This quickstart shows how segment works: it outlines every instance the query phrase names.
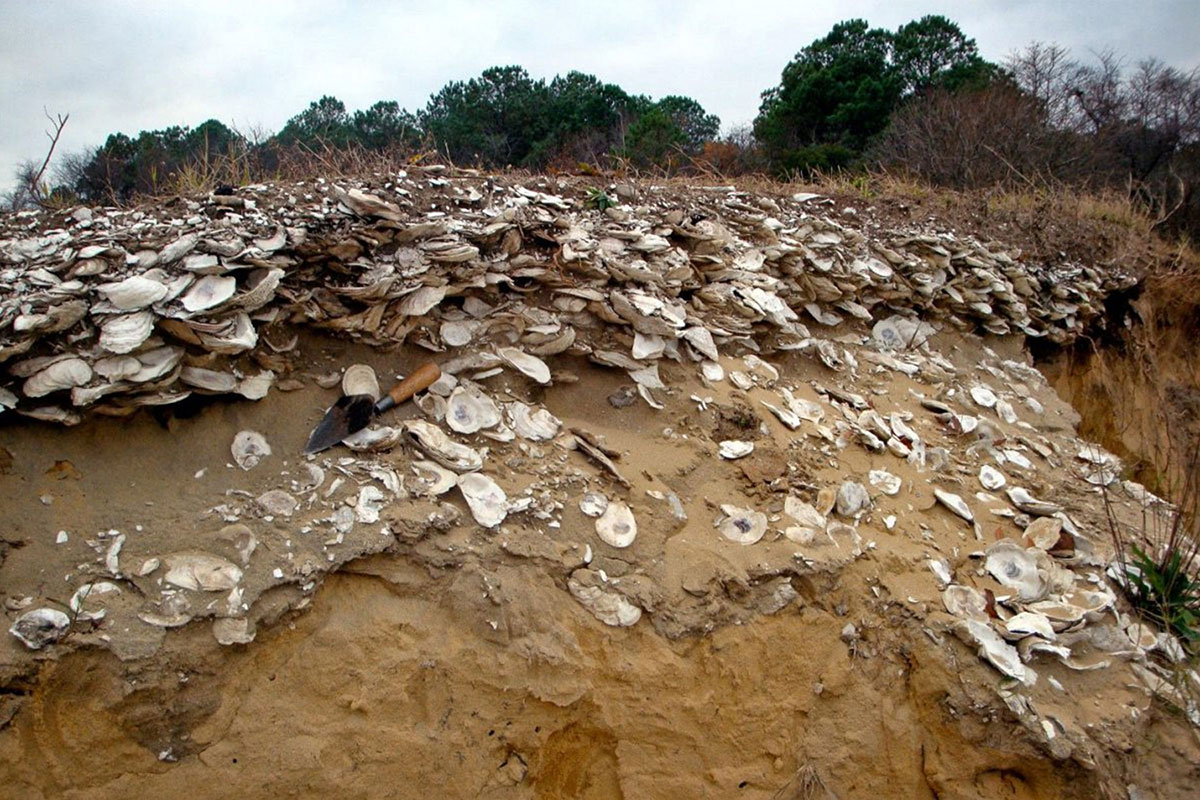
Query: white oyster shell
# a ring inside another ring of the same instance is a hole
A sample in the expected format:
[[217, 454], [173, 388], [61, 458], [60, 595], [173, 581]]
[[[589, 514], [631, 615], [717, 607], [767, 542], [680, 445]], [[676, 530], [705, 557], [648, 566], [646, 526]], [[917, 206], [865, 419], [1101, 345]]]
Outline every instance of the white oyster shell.
[[549, 367], [540, 359], [516, 348], [497, 348], [497, 355], [505, 362], [540, 384], [549, 385], [551, 378]]
[[474, 519], [485, 528], [491, 528], [500, 524], [506, 518], [508, 507], [508, 497], [498, 484], [488, 476], [475, 472], [459, 476], [457, 484], [466, 501]]
[[870, 505], [870, 498], [867, 488], [860, 483], [852, 481], [845, 481], [839, 487], [836, 497], [836, 510], [839, 515], [850, 517], [856, 516]]
[[595, 526], [598, 536], [606, 543], [615, 548], [624, 548], [630, 546], [635, 540], [637, 533], [637, 527], [636, 520], [632, 511], [625, 503], [619, 500], [614, 500], [608, 504], [607, 508], [596, 521]]
[[718, 452], [721, 458], [728, 460], [735, 460], [746, 456], [754, 451], [754, 444], [748, 441], [730, 440], [724, 440], [719, 443]]
[[403, 424], [404, 433], [413, 444], [430, 458], [445, 467], [458, 473], [477, 471], [482, 468], [483, 459], [479, 452], [465, 445], [452, 441], [439, 427], [423, 420], [406, 420]]
[[236, 463], [244, 470], [249, 470], [257, 466], [261, 459], [271, 454], [271, 448], [262, 434], [254, 431], [244, 430], [235, 435], [231, 448], [232, 455]]
[[92, 379], [92, 369], [87, 362], [80, 358], [68, 358], [56, 361], [27, 379], [22, 387], [22, 392], [28, 397], [40, 397], [55, 391], [69, 389], [86, 384]]
[[964, 500], [958, 495], [935, 488], [934, 493], [937, 500], [958, 516], [969, 522], [974, 522], [973, 514]]
[[725, 538], [731, 541], [746, 545], [754, 544], [762, 538], [767, 528], [767, 519], [765, 514], [751, 509], [743, 508], [723, 503], [720, 507], [723, 515], [718, 521], [716, 527]]
[[868, 475], [869, 482], [885, 494], [891, 496], [898, 494], [902, 486], [902, 479], [899, 477], [884, 470], [871, 470]]
[[382, 394], [375, 371], [370, 365], [362, 364], [355, 364], [348, 367], [342, 377], [341, 383], [343, 395], [349, 396], [358, 395], [368, 395], [376, 402]]
[[414, 477], [406, 481], [405, 486], [412, 494], [419, 496], [437, 496], [445, 493], [457, 485], [458, 479], [457, 474], [432, 461], [424, 460], [419, 460], [412, 463], [411, 467]]
[[133, 311], [144, 308], [160, 301], [168, 294], [168, 287], [158, 281], [139, 275], [135, 275], [118, 282], [101, 284], [96, 288], [113, 306], [124, 311]]
[[398, 428], [380, 425], [370, 425], [344, 438], [341, 443], [356, 452], [384, 452], [393, 448], [399, 443], [403, 435], [403, 431]]
[[962, 618], [971, 618], [983, 621], [988, 619], [986, 598], [982, 593], [972, 587], [955, 584], [951, 584], [944, 589], [942, 593], [943, 604], [948, 612], [955, 616]]
[[981, 485], [986, 489], [990, 491], [994, 491], [1004, 487], [1006, 483], [1006, 478], [1004, 474], [995, 468], [985, 464], [980, 467], [978, 478]]
[[215, 308], [231, 298], [236, 291], [236, 279], [230, 276], [206, 275], [197, 281], [183, 296], [180, 301], [185, 309], [189, 312], [194, 313]]
[[120, 354], [132, 352], [142, 345], [150, 336], [153, 329], [155, 317], [152, 312], [140, 311], [134, 313], [115, 316], [105, 321], [100, 327], [100, 346], [110, 352]]
[[70, 629], [71, 621], [67, 614], [59, 610], [51, 608], [37, 608], [22, 614], [15, 620], [9, 630], [11, 634], [32, 650], [40, 649], [61, 639]]
[[588, 492], [583, 495], [579, 502], [580, 510], [587, 516], [595, 518], [601, 516], [607, 510], [609, 503], [607, 497], [602, 494], [594, 492]]
[[506, 405], [508, 416], [513, 430], [521, 437], [533, 441], [545, 441], [551, 439], [558, 434], [562, 426], [561, 421], [545, 408], [535, 408], [518, 400]]
[[1026, 686], [1031, 686], [1036, 682], [1037, 674], [1022, 663], [1017, 649], [1003, 640], [995, 630], [986, 622], [974, 619], [966, 619], [955, 625], [955, 632], [965, 641], [978, 646], [978, 655], [1006, 676], [1016, 679]]
[[568, 588], [571, 594], [586, 608], [604, 624], [616, 627], [627, 627], [635, 625], [641, 618], [642, 610], [623, 596], [614, 592], [607, 592], [596, 586], [587, 586], [573, 579], [568, 579]]
[[1006, 490], [1010, 502], [1020, 510], [1030, 514], [1041, 516], [1051, 516], [1064, 510], [1063, 505], [1037, 499], [1025, 489], [1021, 487], [1012, 487]]
[[176, 587], [197, 591], [225, 591], [233, 589], [241, 580], [242, 570], [227, 559], [213, 554], [199, 551], [186, 551], [169, 554], [163, 558], [167, 570], [164, 576], [164, 581]]
[[482, 429], [495, 427], [501, 420], [500, 410], [492, 399], [481, 391], [474, 383], [463, 381], [452, 391], [447, 401], [445, 422], [453, 431], [466, 434], [475, 433]]
[[991, 545], [986, 551], [985, 568], [996, 580], [1006, 587], [1017, 591], [1019, 600], [1026, 602], [1040, 600], [1045, 596], [1047, 588], [1045, 577], [1038, 570], [1036, 557], [1012, 541], [1002, 540]]

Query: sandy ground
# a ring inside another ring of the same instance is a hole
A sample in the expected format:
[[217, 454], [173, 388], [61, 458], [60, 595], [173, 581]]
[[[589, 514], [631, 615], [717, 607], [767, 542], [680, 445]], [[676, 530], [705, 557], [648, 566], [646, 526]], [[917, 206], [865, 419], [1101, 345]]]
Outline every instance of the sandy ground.
[[[607, 398], [630, 383], [623, 373], [565, 357], [551, 361], [561, 380], [543, 389], [509, 372], [485, 382], [490, 394], [540, 403], [565, 422], [605, 438], [630, 486], [625, 489], [579, 453], [546, 443], [490, 443], [488, 471], [513, 498], [528, 489], [546, 515], [514, 514], [496, 531], [474, 525], [457, 491], [439, 499], [391, 498], [376, 525], [358, 525], [339, 542], [329, 538], [328, 511], [371, 484], [370, 467], [403, 470], [414, 457], [406, 446], [369, 458], [337, 448], [314, 461], [347, 479], [332, 495], [295, 490], [305, 478], [302, 444], [337, 391], [318, 388], [314, 378], [354, 362], [370, 362], [386, 377], [427, 357], [416, 349], [383, 353], [337, 340], [305, 337], [290, 359], [299, 387], [254, 403], [218, 401], [184, 417], [143, 412], [125, 420], [93, 419], [70, 431], [22, 422], [0, 428], [0, 502], [5, 510], [0, 586], [7, 600], [63, 601], [103, 564], [120, 532], [120, 589], [104, 619], [35, 654], [7, 635], [0, 644], [0, 797], [102, 797], [182, 793], [215, 797], [852, 797], [1097, 797], [1135, 785], [1159, 797], [1190, 797], [1200, 768], [1200, 743], [1184, 721], [1146, 695], [1121, 664], [1085, 673], [1043, 660], [1024, 708], [1005, 703], [1001, 676], [952, 635], [929, 559], [937, 555], [984, 587], [969, 554], [995, 538], [1015, 536], [1012, 524], [977, 507], [985, 542], [934, 500], [929, 475], [892, 456], [851, 445], [836, 451], [809, 427], [790, 432], [759, 403], [776, 394], [766, 381], [743, 393], [725, 381], [705, 387], [691, 366], [663, 365], [668, 407], [614, 407]], [[209, 593], [191, 599], [192, 623], [164, 630], [136, 616], [157, 598], [162, 572], [139, 575], [147, 560], [190, 549], [218, 553], [240, 564], [254, 642], [221, 647], [212, 634], [226, 598]], [[897, 497], [878, 495], [858, 526], [861, 553], [812, 549], [803, 560], [777, 524], [787, 490], [819, 503], [822, 491], [882, 467], [903, 479]], [[917, 408], [911, 392], [931, 390], [923, 381], [882, 369], [857, 384], [880, 412], [911, 411], [923, 437], [954, 452], [957, 465], [937, 481], [969, 497], [977, 461]], [[1030, 492], [1059, 502], [1102, 543], [1096, 497], [1066, 457], [1022, 475]], [[638, 539], [625, 551], [601, 544], [576, 502], [589, 488], [628, 501], [638, 518]], [[567, 591], [568, 580], [613, 582], [645, 612], [633, 628], [604, 626]], [[766, 538], [750, 547], [726, 541], [712, 527], [721, 503], [761, 508], [774, 520]], [[967, 374], [987, 360], [1023, 357], [1014, 343], [945, 334], [937, 347]], [[798, 395], [819, 402], [813, 381], [836, 384], [835, 375], [809, 355], [779, 354], [768, 358]], [[1076, 415], [1043, 384], [1029, 387], [1046, 410], [1036, 421], [1037, 435], [1072, 447]], [[249, 472], [232, 465], [229, 443], [245, 428], [264, 433], [274, 452]], [[291, 518], [265, 516], [253, 499], [281, 487], [303, 500]], [[758, 447], [747, 460], [721, 461], [715, 444], [740, 428]], [[663, 498], [675, 493], [686, 521]], [[257, 545], [242, 557], [246, 528]], [[409, 404], [395, 418], [420, 414]]]

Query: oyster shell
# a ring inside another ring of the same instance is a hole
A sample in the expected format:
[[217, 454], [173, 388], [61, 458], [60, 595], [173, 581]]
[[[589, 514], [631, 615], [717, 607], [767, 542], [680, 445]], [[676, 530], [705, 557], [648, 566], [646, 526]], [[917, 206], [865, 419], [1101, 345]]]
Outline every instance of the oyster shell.
[[884, 470], [871, 470], [867, 476], [871, 485], [877, 488], [886, 495], [893, 496], [899, 493], [902, 486], [902, 479]]
[[543, 441], [551, 439], [558, 434], [562, 426], [561, 421], [545, 408], [535, 408], [519, 401], [506, 404], [508, 416], [513, 430], [521, 437], [533, 441]]
[[978, 655], [1006, 676], [1016, 679], [1026, 686], [1031, 686], [1036, 682], [1037, 674], [1022, 663], [1017, 649], [1004, 641], [988, 623], [974, 619], [966, 619], [956, 624], [954, 629], [957, 635], [966, 642], [978, 646]]
[[155, 315], [151, 312], [140, 311], [134, 313], [115, 316], [101, 324], [99, 341], [102, 348], [112, 353], [123, 354], [132, 352], [141, 346], [150, 336], [154, 326]]
[[403, 424], [404, 434], [418, 449], [434, 461], [457, 473], [472, 472], [482, 469], [483, 459], [480, 453], [470, 447], [453, 441], [437, 426], [422, 420], [406, 420]]
[[1004, 487], [1006, 480], [1005, 474], [987, 464], [980, 466], [978, 478], [981, 485], [986, 489], [990, 491], [994, 491]]
[[504, 521], [508, 510], [508, 498], [504, 491], [489, 477], [477, 472], [458, 476], [457, 486], [463, 495], [476, 522], [486, 528], [492, 528]]
[[67, 358], [56, 361], [27, 379], [22, 387], [23, 394], [28, 397], [40, 397], [56, 391], [69, 389], [86, 384], [92, 379], [93, 371], [87, 362], [80, 358]]
[[854, 517], [870, 506], [870, 496], [866, 487], [860, 483], [852, 481], [844, 481], [838, 489], [836, 496], [836, 509], [839, 516]]
[[495, 427], [501, 420], [500, 410], [492, 399], [480, 390], [476, 384], [463, 380], [451, 393], [447, 401], [445, 420], [447, 425], [453, 430], [459, 433], [469, 434], [477, 432], [482, 429]]
[[627, 627], [635, 625], [641, 619], [642, 609], [618, 593], [605, 591], [597, 586], [584, 585], [572, 578], [568, 580], [568, 589], [578, 602], [586, 608], [603, 623], [615, 627]]
[[609, 503], [608, 499], [604, 495], [594, 492], [588, 492], [583, 495], [579, 502], [580, 509], [586, 516], [597, 518], [604, 514], [608, 507]]
[[101, 284], [96, 290], [118, 309], [125, 311], [135, 311], [154, 304], [166, 297], [169, 291], [168, 287], [158, 281], [139, 275], [135, 275], [118, 282]]
[[410, 464], [414, 477], [406, 481], [405, 486], [411, 493], [417, 496], [437, 496], [445, 493], [458, 484], [458, 475], [433, 461], [419, 460]]
[[227, 591], [237, 586], [242, 576], [242, 570], [233, 563], [222, 557], [200, 551], [183, 551], [170, 554], [164, 557], [163, 561], [167, 569], [163, 581], [180, 588], [196, 591]]
[[943, 604], [949, 613], [960, 618], [971, 618], [983, 621], [988, 621], [987, 600], [983, 594], [972, 587], [955, 584], [951, 584], [944, 589], [942, 593]]
[[342, 377], [341, 386], [343, 394], [347, 396], [360, 395], [368, 395], [376, 402], [382, 395], [379, 383], [374, 370], [370, 365], [362, 364], [355, 364], [348, 367]]
[[1031, 635], [1036, 635], [1052, 642], [1056, 637], [1050, 621], [1046, 616], [1039, 613], [1028, 611], [1022, 611], [1004, 621], [1004, 626], [1008, 634], [1019, 638]]
[[615, 548], [627, 548], [636, 540], [637, 528], [636, 520], [632, 511], [625, 503], [619, 500], [615, 500], [608, 503], [607, 507], [595, 523], [596, 531], [601, 540]]
[[232, 455], [236, 463], [244, 470], [249, 470], [258, 465], [261, 459], [271, 454], [271, 448], [262, 434], [254, 431], [244, 430], [235, 435], [231, 448]]
[[960, 496], [940, 489], [935, 488], [934, 493], [937, 500], [949, 509], [955, 514], [968, 522], [973, 522], [974, 518], [970, 508]]
[[1051, 516], [1064, 510], [1063, 505], [1037, 499], [1022, 487], [1010, 487], [1006, 492], [1011, 503], [1020, 510], [1026, 513], [1041, 516]]
[[1017, 591], [1019, 600], [1023, 602], [1037, 601], [1045, 596], [1047, 589], [1047, 582], [1038, 569], [1037, 558], [1011, 540], [1001, 540], [991, 545], [986, 551], [985, 568], [996, 580], [1004, 586]]
[[370, 425], [344, 438], [341, 443], [356, 452], [384, 452], [393, 448], [399, 443], [403, 435], [403, 430], [389, 426]]
[[71, 625], [70, 617], [62, 611], [51, 608], [37, 608], [19, 615], [8, 631], [31, 650], [38, 650], [56, 642], [69, 632]]
[[733, 440], [720, 441], [718, 448], [718, 452], [721, 458], [728, 460], [735, 460], [746, 456], [754, 451], [754, 446], [753, 442]]
[[197, 281], [182, 297], [180, 301], [184, 308], [191, 313], [195, 313], [215, 308], [233, 297], [236, 291], [236, 279], [230, 276], [206, 275]]
[[552, 379], [548, 366], [540, 359], [516, 348], [506, 347], [497, 349], [496, 353], [503, 361], [524, 374], [538, 383], [544, 385], [548, 385]]
[[762, 538], [767, 528], [767, 519], [765, 514], [751, 509], [743, 508], [723, 503], [720, 507], [723, 515], [718, 521], [716, 527], [726, 539], [744, 545], [754, 544]]

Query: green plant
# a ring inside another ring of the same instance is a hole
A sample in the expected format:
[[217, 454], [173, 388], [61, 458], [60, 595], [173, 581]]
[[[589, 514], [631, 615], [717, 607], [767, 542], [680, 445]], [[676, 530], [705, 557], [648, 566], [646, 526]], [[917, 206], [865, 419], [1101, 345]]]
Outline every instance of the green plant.
[[1133, 558], [1124, 566], [1127, 579], [1126, 593], [1132, 603], [1144, 616], [1177, 636], [1191, 648], [1200, 640], [1200, 580], [1189, 574], [1188, 565], [1194, 553], [1186, 553], [1178, 549], [1168, 550], [1157, 560], [1136, 545], [1129, 545]]
[[603, 211], [618, 204], [602, 190], [598, 188], [590, 188], [587, 193], [587, 206], [596, 210]]

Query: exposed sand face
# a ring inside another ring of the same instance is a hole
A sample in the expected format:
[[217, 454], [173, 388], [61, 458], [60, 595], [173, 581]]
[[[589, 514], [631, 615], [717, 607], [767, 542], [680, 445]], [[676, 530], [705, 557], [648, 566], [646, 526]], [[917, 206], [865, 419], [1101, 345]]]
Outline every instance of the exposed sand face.
[[[967, 553], [1020, 531], [974, 499], [978, 454], [965, 451], [973, 440], [944, 431], [908, 392], [932, 388], [893, 372], [874, 373], [845, 388], [868, 392], [878, 412], [906, 411], [929, 446], [946, 446], [958, 465], [938, 479], [901, 459], [852, 444], [836, 451], [808, 424], [791, 432], [761, 405], [784, 386], [834, 412], [808, 382], [836, 383], [832, 372], [808, 356], [768, 357], [781, 376], [742, 392], [724, 381], [704, 386], [692, 367], [666, 365], [667, 408], [613, 407], [606, 398], [629, 382], [622, 373], [564, 357], [551, 365], [580, 379], [543, 389], [509, 372], [481, 383], [492, 396], [541, 403], [565, 423], [604, 437], [630, 487], [622, 487], [593, 462], [553, 444], [461, 439], [491, 448], [486, 469], [513, 498], [529, 487], [567, 501], [547, 520], [514, 513], [494, 532], [476, 526], [456, 489], [439, 501], [389, 498], [376, 525], [359, 524], [335, 545], [326, 518], [344, 498], [356, 499], [366, 462], [403, 473], [416, 456], [406, 444], [379, 455], [353, 455], [341, 447], [317, 458], [332, 473], [343, 458], [352, 477], [329, 498], [304, 499], [292, 517], [265, 520], [249, 500], [300, 479], [304, 439], [337, 391], [317, 389], [310, 376], [362, 360], [387, 376], [425, 357], [417, 349], [384, 353], [334, 340], [304, 338], [295, 361], [306, 387], [256, 402], [215, 403], [191, 418], [95, 420], [70, 431], [27, 425], [5, 427], [4, 447], [12, 458], [0, 486], [10, 526], [0, 580], [8, 597], [66, 598], [108, 553], [98, 531], [121, 530], [122, 591], [99, 626], [34, 655], [9, 636], [0, 647], [10, 687], [0, 745], [8, 796], [106, 797], [211, 785], [228, 795], [608, 797], [743, 796], [1085, 797], [1118, 780], [1154, 786], [1166, 796], [1187, 796], [1184, 764], [1198, 752], [1193, 734], [1155, 710], [1124, 664], [1082, 673], [1040, 657], [1039, 678], [1016, 717], [995, 692], [1003, 678], [952, 635], [929, 558], [943, 557], [962, 582], [996, 587]], [[136, 576], [145, 560], [186, 549], [220, 554], [241, 565], [253, 643], [223, 647], [214, 640], [212, 617], [224, 614], [225, 593], [196, 593], [189, 609], [198, 620], [172, 630], [143, 623], [135, 613], [159, 595], [162, 571]], [[873, 507], [855, 523], [862, 542], [857, 554], [800, 546], [783, 536], [782, 498], [790, 491], [818, 503], [818, 490], [884, 468], [903, 481], [894, 498], [871, 488]], [[1062, 447], [1062, 460], [1015, 473], [1032, 493], [1064, 503], [1077, 522], [1096, 532], [1101, 510], [1071, 457], [1075, 416], [1045, 385], [1033, 385], [1043, 409], [1035, 434]], [[644, 613], [631, 629], [604, 626], [567, 592], [568, 581], [600, 572]], [[638, 539], [625, 550], [603, 544], [576, 503], [587, 489], [628, 501], [638, 521]], [[761, 508], [774, 520], [762, 541], [746, 546], [724, 540], [713, 526], [722, 503]], [[966, 378], [979, 364], [1020, 355], [1001, 339], [990, 357], [976, 338], [946, 335], [935, 342]], [[244, 428], [264, 432], [273, 453], [248, 472], [231, 465], [229, 442]], [[983, 525], [984, 541], [932, 497], [935, 484], [966, 497]], [[721, 461], [715, 446], [740, 428], [757, 449], [743, 460]], [[258, 544], [244, 564], [221, 506], [252, 532]], [[688, 518], [679, 521], [664, 496], [674, 492]], [[381, 422], [419, 414], [411, 404]], [[740, 358], [729, 357], [726, 370], [747, 370]]]

